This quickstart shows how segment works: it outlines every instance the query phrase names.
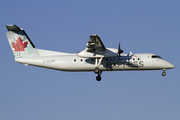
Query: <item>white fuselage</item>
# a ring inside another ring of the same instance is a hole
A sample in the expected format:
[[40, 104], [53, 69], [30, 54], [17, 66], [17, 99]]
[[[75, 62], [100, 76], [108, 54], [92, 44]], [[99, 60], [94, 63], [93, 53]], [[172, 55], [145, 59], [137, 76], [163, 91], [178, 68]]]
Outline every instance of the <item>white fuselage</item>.
[[[43, 54], [42, 52], [41, 56], [37, 57], [16, 58], [15, 57], [15, 61], [26, 65], [30, 65], [42, 67], [52, 69], [64, 71], [94, 71], [94, 70], [96, 67], [96, 62], [95, 58], [85, 58], [79, 57], [75, 54], [69, 54], [57, 52], [49, 52], [49, 54], [47, 56], [48, 51], [46, 51], [46, 54]], [[174, 65], [165, 60], [161, 58], [151, 57], [155, 54], [147, 54], [143, 53], [145, 54], [135, 54], [131, 55], [127, 54], [121, 54], [121, 57], [107, 58], [103, 58], [103, 59], [99, 67], [99, 70], [102, 71], [114, 71], [133, 70], [159, 70], [170, 69], [174, 68]], [[38, 50], [39, 52], [42, 50]]]

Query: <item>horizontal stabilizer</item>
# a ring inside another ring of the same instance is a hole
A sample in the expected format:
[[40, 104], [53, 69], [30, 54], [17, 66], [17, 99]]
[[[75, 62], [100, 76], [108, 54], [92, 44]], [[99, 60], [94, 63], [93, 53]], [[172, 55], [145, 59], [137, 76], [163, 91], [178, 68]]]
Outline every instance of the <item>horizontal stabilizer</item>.
[[17, 31], [21, 30], [18, 26], [14, 25], [6, 25], [6, 27], [8, 30], [9, 31]]

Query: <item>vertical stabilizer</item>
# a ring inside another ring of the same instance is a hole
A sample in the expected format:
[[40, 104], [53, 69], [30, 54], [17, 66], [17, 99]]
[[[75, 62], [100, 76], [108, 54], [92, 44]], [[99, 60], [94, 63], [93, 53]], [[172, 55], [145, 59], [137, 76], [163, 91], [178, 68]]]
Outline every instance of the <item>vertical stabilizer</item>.
[[23, 29], [18, 27], [19, 26], [13, 25], [6, 25], [6, 26], [8, 30], [8, 32], [6, 34], [8, 40], [13, 53], [15, 57], [15, 58], [24, 57], [28, 57], [39, 56], [39, 54], [37, 50], [32, 42]]

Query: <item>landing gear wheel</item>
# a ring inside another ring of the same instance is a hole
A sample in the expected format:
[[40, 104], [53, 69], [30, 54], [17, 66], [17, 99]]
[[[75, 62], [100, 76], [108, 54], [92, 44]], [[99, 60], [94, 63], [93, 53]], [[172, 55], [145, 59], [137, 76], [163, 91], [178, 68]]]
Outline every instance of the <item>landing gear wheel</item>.
[[165, 70], [163, 73], [162, 71], [162, 76], [165, 76], [166, 74]]
[[97, 81], [101, 81], [101, 76], [99, 74], [96, 78]]
[[100, 69], [96, 68], [94, 69], [94, 73], [99, 74], [99, 70]]

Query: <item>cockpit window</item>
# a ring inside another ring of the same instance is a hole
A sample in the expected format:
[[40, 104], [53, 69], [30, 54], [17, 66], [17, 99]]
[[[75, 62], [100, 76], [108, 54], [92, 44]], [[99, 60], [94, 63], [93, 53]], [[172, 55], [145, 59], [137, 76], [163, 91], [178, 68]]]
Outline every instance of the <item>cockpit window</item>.
[[163, 58], [157, 55], [152, 55], [152, 58], [157, 58], [161, 59]]

